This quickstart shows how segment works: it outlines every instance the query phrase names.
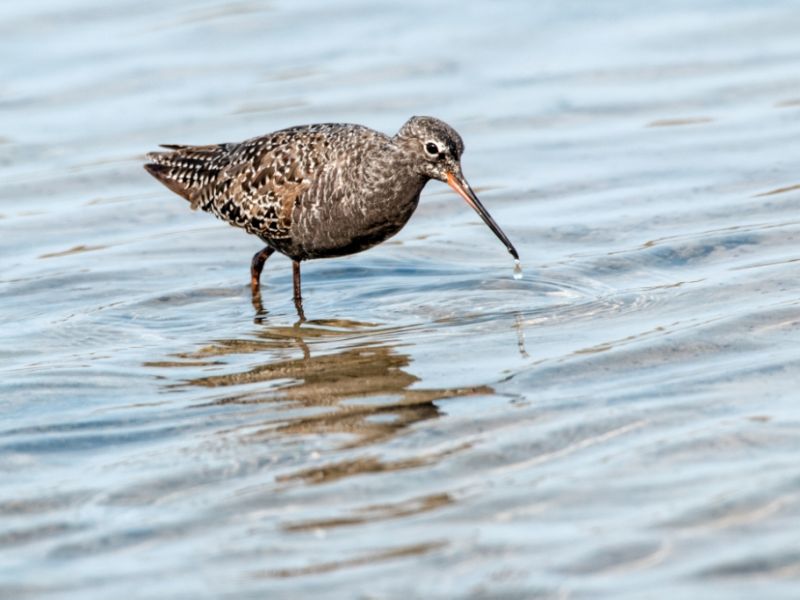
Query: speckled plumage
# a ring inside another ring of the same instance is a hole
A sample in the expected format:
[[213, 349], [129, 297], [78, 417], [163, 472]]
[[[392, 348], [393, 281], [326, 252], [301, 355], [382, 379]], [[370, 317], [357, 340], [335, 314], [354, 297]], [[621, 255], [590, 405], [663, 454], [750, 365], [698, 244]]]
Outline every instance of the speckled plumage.
[[[261, 238], [270, 250], [261, 258], [257, 273], [273, 249], [295, 260], [299, 279], [299, 262], [308, 259], [346, 255], [361, 251], [385, 240], [398, 232], [414, 212], [424, 186], [431, 177], [448, 182], [475, 208], [516, 257], [516, 252], [479, 203], [461, 173], [460, 158], [464, 148], [460, 135], [446, 123], [431, 117], [411, 117], [393, 138], [358, 124], [323, 124], [292, 127], [242, 142], [203, 146], [165, 145], [166, 151], [150, 153], [145, 168], [169, 189], [187, 199], [192, 206], [214, 214], [223, 220]], [[465, 196], [466, 190], [478, 205]], [[256, 286], [256, 259], [253, 265]]]

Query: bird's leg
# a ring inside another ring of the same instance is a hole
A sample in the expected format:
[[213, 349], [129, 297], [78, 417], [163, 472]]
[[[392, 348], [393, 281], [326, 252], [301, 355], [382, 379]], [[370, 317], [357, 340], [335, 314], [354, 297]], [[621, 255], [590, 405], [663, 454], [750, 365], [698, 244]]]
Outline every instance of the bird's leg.
[[260, 276], [264, 265], [267, 259], [274, 253], [274, 249], [268, 246], [267, 246], [254, 255], [251, 262], [251, 287], [254, 294], [259, 291], [259, 286]]
[[300, 261], [293, 261], [293, 293], [295, 306], [301, 321], [305, 321], [305, 317], [302, 304], [301, 288]]
[[257, 287], [256, 289], [252, 290], [251, 301], [253, 307], [255, 311], [255, 317], [254, 322], [257, 324], [262, 324], [264, 319], [263, 319], [266, 314], [263, 304], [260, 291]]

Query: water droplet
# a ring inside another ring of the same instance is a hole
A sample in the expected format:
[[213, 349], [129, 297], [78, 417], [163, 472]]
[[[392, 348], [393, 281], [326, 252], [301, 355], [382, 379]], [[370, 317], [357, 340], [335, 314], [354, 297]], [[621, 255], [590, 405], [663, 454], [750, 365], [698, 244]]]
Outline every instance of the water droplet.
[[515, 260], [515, 264], [513, 272], [513, 278], [516, 280], [520, 280], [523, 278], [523, 274], [520, 261], [519, 260]]

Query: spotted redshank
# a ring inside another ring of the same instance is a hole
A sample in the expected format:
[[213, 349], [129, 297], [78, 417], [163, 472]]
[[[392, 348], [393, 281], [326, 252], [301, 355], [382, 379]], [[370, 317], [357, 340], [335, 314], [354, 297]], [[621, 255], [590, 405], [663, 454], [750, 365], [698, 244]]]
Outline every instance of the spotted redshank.
[[200, 208], [260, 238], [266, 245], [251, 261], [251, 284], [254, 296], [259, 292], [259, 279], [265, 262], [276, 250], [293, 260], [294, 302], [302, 315], [300, 264], [304, 260], [348, 255], [365, 250], [393, 236], [406, 224], [417, 206], [422, 189], [431, 178], [446, 182], [473, 208], [518, 261], [517, 251], [478, 199], [462, 173], [460, 160], [465, 146], [459, 134], [450, 126], [434, 117], [413, 117], [392, 137], [357, 124], [322, 124], [297, 126], [238, 143], [227, 143], [203, 146], [163, 145], [168, 150], [148, 154], [147, 171], [172, 191], [190, 201], [192, 209]]

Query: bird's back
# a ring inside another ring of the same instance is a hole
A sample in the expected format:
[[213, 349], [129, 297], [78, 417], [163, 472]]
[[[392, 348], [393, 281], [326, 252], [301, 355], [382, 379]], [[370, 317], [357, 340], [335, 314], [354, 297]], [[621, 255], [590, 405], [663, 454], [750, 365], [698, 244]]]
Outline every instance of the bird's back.
[[[337, 183], [322, 181], [323, 173], [338, 173], [355, 165], [350, 164], [362, 154], [353, 150], [367, 145], [385, 143], [388, 139], [385, 135], [362, 126], [345, 124], [321, 124], [289, 128], [239, 143], [201, 146], [165, 145], [166, 151], [147, 154], [150, 161], [144, 168], [169, 189], [188, 200], [192, 206], [213, 213], [234, 226], [241, 227], [269, 242], [290, 238], [295, 209], [316, 183], [331, 188]], [[336, 190], [327, 189], [328, 195]]]

